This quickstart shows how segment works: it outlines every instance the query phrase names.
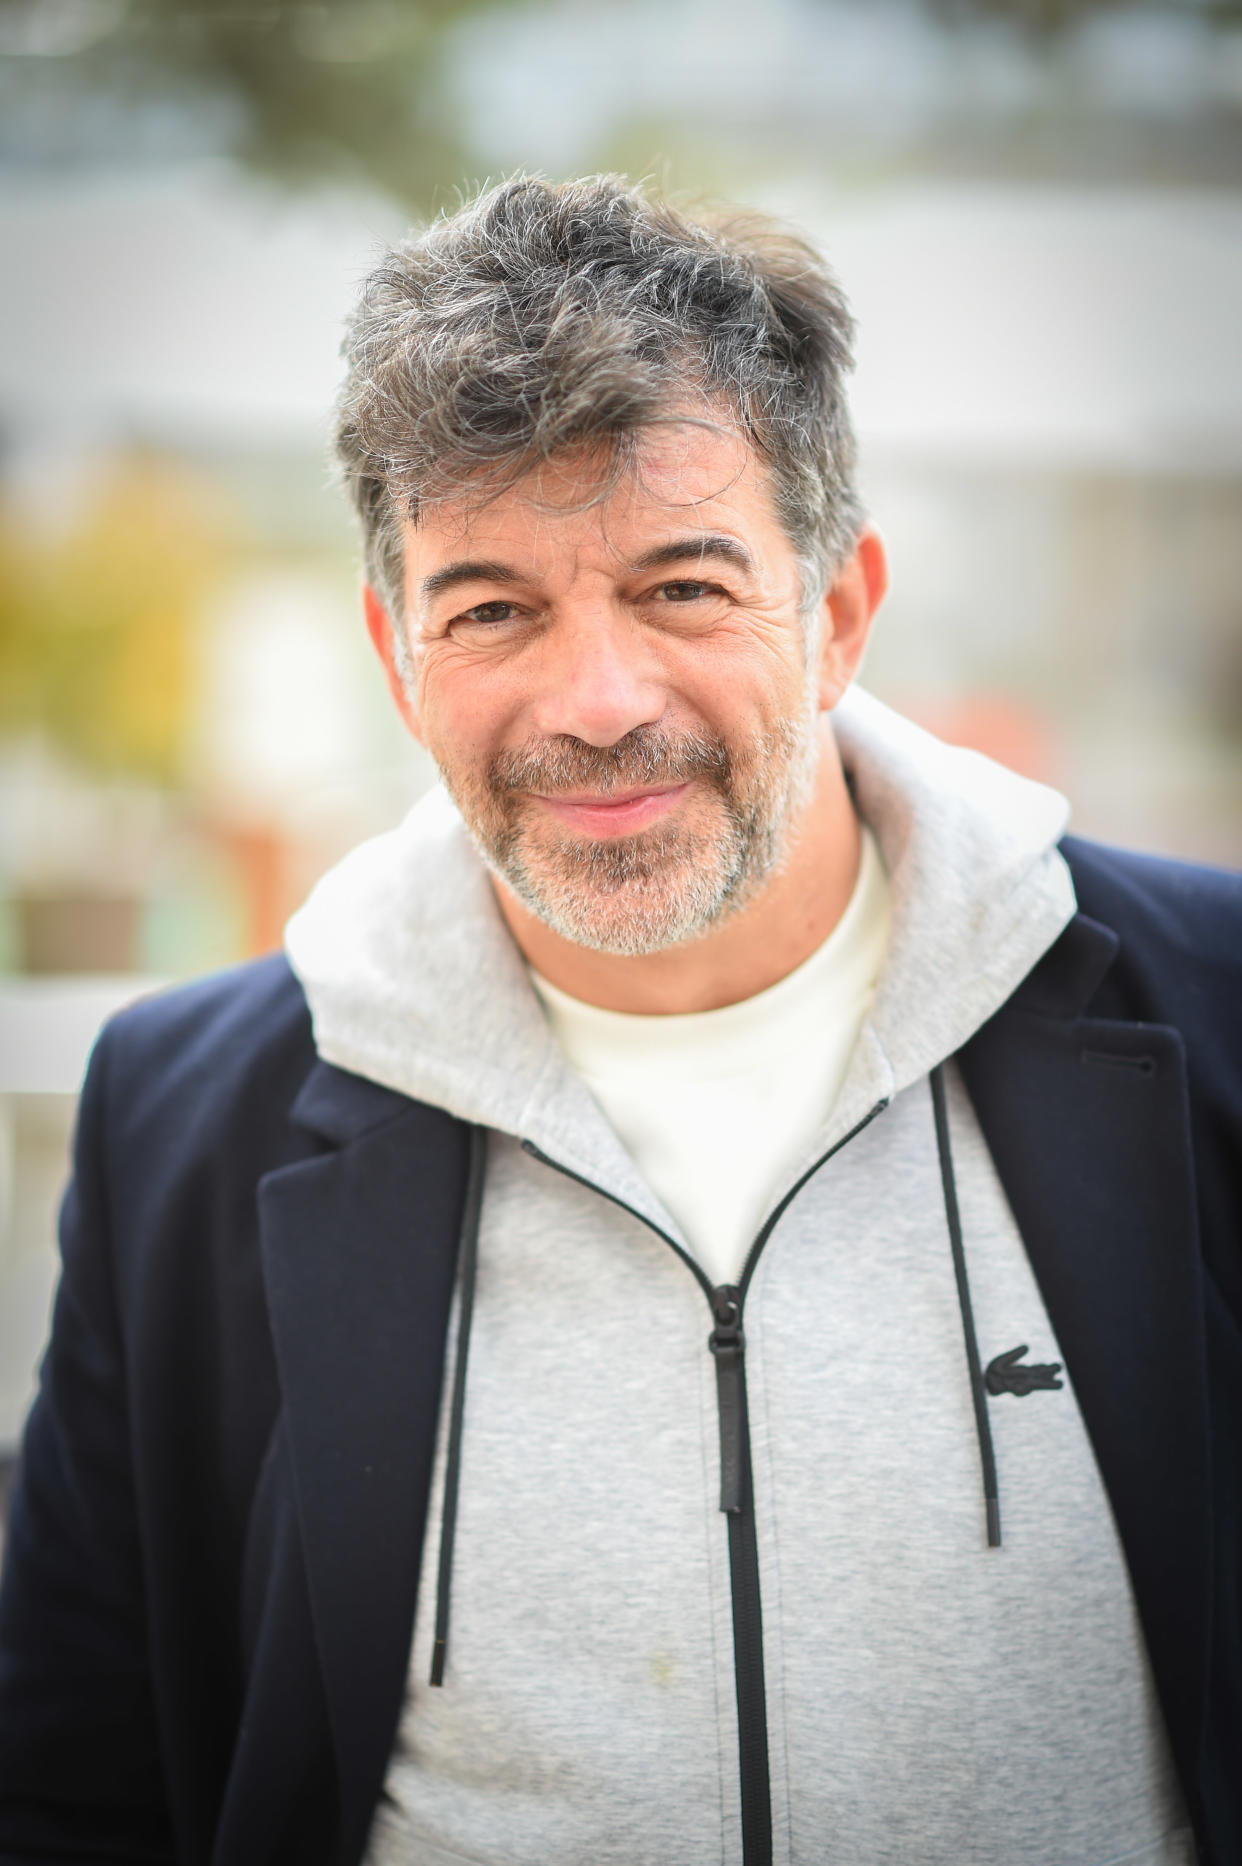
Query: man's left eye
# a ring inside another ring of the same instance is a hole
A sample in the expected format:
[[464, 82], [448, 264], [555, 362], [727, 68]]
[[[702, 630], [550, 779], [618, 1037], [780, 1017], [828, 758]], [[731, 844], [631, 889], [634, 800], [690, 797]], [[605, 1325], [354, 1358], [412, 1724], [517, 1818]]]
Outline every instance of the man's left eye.
[[500, 623], [510, 620], [515, 612], [514, 605], [506, 601], [500, 599], [476, 605], [464, 613], [463, 620], [484, 623]]
[[709, 587], [706, 583], [687, 580], [678, 580], [662, 584], [657, 592], [667, 600], [675, 603], [695, 601], [708, 593]]

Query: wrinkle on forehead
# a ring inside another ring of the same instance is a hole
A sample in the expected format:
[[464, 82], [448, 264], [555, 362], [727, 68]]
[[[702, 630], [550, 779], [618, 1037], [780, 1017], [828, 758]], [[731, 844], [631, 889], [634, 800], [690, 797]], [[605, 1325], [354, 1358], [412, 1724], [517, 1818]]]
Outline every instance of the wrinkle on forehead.
[[539, 463], [517, 488], [524, 498], [555, 514], [643, 501], [683, 509], [721, 500], [758, 460], [744, 436], [732, 425], [684, 415], [634, 437], [621, 454], [610, 448], [590, 447]]
[[686, 415], [640, 435], [620, 460], [614, 450], [600, 445], [586, 446], [537, 464], [512, 484], [430, 504], [410, 527], [411, 536], [439, 531], [446, 544], [473, 554], [470, 541], [485, 519], [523, 514], [523, 544], [538, 557], [542, 539], [563, 538], [562, 523], [595, 512], [601, 541], [617, 562], [625, 566], [626, 554], [613, 536], [646, 508], [659, 507], [680, 516], [689, 534], [697, 524], [706, 536], [713, 528], [709, 516], [696, 517], [700, 509], [725, 502], [740, 482], [757, 474], [766, 491], [767, 471], [744, 436], [733, 426]]

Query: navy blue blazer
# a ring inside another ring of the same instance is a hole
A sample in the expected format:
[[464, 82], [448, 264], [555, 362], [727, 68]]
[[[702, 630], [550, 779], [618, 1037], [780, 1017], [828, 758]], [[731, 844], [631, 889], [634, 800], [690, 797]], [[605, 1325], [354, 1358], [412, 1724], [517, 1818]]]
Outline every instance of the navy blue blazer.
[[[64, 1275], [11, 1515], [0, 1615], [0, 1862], [185, 1862], [189, 1866], [348, 1866], [360, 1860], [398, 1722], [408, 1661], [466, 1164], [466, 1131], [455, 1119], [316, 1060], [305, 1001], [284, 960], [277, 957], [132, 1008], [101, 1037], [87, 1078], [63, 1223]], [[1173, 1748], [1204, 1863], [1235, 1866], [1242, 1858], [1239, 1452], [1242, 1447], [1242, 880], [1068, 841], [1081, 913], [959, 1060], [1060, 1341], [1120, 1529]]]

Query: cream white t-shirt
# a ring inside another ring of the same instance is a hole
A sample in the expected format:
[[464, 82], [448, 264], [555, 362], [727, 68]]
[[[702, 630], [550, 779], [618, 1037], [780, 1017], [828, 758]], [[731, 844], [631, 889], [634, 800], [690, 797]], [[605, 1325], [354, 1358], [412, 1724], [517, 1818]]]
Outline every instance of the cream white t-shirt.
[[715, 1283], [734, 1283], [778, 1186], [831, 1112], [874, 992], [887, 945], [891, 915], [889, 882], [874, 838], [864, 825], [858, 876], [845, 912], [826, 941], [794, 971], [761, 993], [733, 1005], [694, 1014], [638, 1015], [605, 1010], [567, 995], [531, 969], [531, 979], [562, 1051], [585, 1081], [639, 1168], [681, 1228], [696, 1258]]

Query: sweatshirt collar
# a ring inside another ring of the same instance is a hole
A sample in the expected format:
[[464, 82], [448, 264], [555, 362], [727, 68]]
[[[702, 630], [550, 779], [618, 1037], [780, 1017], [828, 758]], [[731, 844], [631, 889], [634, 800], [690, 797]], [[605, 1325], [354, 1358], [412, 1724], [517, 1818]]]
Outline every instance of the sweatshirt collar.
[[[668, 1223], [580, 1079], [555, 1045], [516, 946], [504, 924], [485, 868], [445, 791], [436, 786], [395, 830], [361, 845], [322, 879], [286, 929], [286, 954], [308, 997], [318, 1053], [328, 1063], [460, 1117], [512, 1134], [618, 1190], [664, 1229]], [[860, 814], [875, 832], [893, 887], [893, 928], [889, 953], [856, 1057], [857, 1090], [896, 1092], [960, 1047], [1015, 989], [1074, 914], [1073, 885], [1055, 846], [1068, 814], [1064, 799], [978, 755], [944, 745], [857, 688], [834, 711], [834, 727]]]
[[860, 815], [874, 828], [892, 886], [892, 931], [869, 1024], [892, 1068], [895, 1091], [909, 1085], [963, 1045], [1016, 989], [1072, 918], [1077, 908], [1069, 869], [1056, 847], [1069, 819], [1069, 804], [1057, 791], [1016, 774], [979, 753], [949, 746], [854, 686], [834, 710], [834, 732]]

